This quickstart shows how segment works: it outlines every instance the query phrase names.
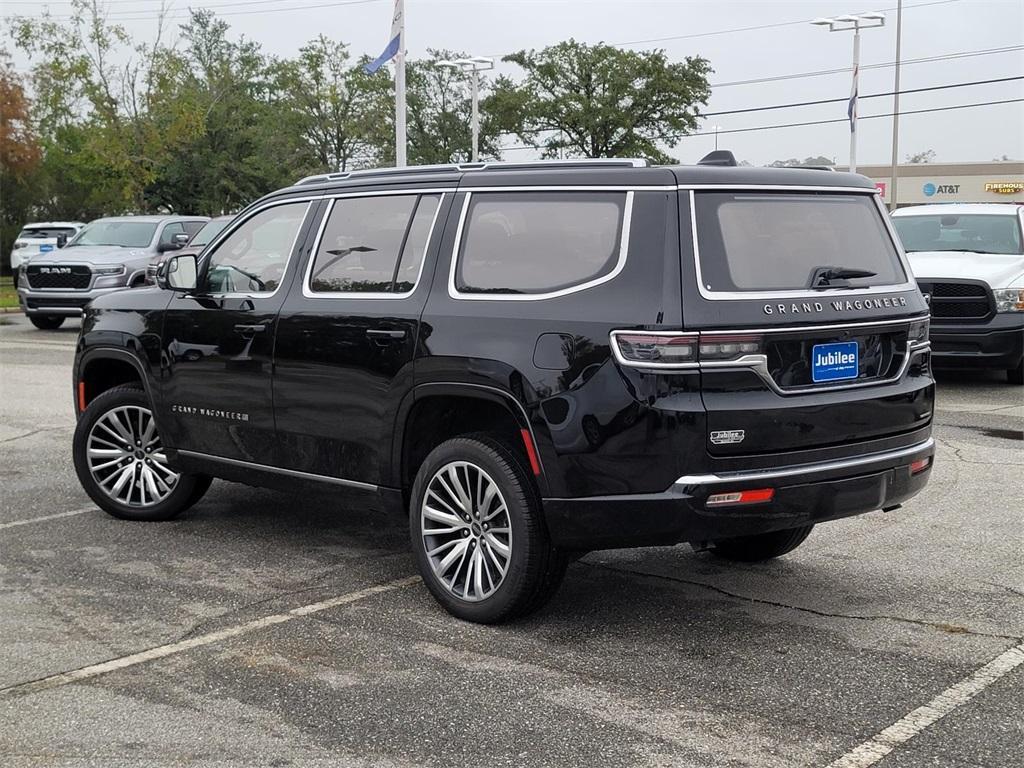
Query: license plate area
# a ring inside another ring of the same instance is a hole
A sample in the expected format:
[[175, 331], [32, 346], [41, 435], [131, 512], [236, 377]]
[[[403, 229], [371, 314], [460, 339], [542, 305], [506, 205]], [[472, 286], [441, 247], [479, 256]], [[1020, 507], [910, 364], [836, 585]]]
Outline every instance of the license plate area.
[[841, 381], [859, 378], [859, 345], [857, 341], [817, 344], [812, 347], [811, 356], [811, 367], [812, 381], [816, 383]]
[[[888, 379], [897, 373], [905, 355], [907, 342], [907, 332], [903, 328], [862, 333], [855, 332], [843, 334], [825, 331], [816, 331], [799, 335], [786, 333], [768, 340], [766, 348], [769, 373], [781, 389], [798, 389], [817, 386], [825, 387], [834, 384], [848, 383], [854, 379], [860, 382]], [[856, 376], [843, 379], [816, 379], [813, 370], [814, 347], [842, 343], [856, 343], [858, 348], [858, 368]]]

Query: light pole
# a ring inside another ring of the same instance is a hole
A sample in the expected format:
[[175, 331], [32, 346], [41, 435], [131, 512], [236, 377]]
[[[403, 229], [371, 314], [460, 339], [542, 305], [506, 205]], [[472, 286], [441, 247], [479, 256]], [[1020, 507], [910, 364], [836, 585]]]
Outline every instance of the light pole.
[[723, 127], [719, 125], [708, 126], [714, 131], [715, 145], [715, 150], [717, 151], [719, 147], [718, 136], [719, 132]]
[[830, 32], [847, 31], [854, 31], [853, 58], [853, 68], [851, 94], [848, 111], [850, 122], [850, 139], [849, 172], [856, 172], [856, 134], [859, 67], [860, 30], [885, 26], [885, 15], [876, 11], [869, 13], [844, 15], [832, 18], [818, 18], [809, 23], [819, 26], [828, 26]]
[[470, 75], [471, 99], [471, 125], [472, 139], [471, 162], [478, 162], [479, 126], [479, 73], [494, 68], [494, 62], [492, 58], [478, 56], [454, 60], [443, 60], [437, 62], [437, 66], [459, 70]]

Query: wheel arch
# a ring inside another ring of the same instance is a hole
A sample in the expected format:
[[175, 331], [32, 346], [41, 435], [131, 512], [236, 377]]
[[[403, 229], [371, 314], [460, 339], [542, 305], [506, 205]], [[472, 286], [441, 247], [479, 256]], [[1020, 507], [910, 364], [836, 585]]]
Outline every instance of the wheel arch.
[[96, 347], [88, 350], [81, 355], [75, 370], [74, 393], [76, 415], [80, 415], [86, 406], [97, 396], [114, 387], [134, 383], [140, 384], [151, 404], [155, 406], [150, 379], [146, 366], [137, 356], [126, 350], [108, 347]]
[[411, 488], [417, 470], [425, 457], [435, 446], [452, 437], [477, 432], [487, 432], [499, 436], [521, 459], [535, 481], [542, 496], [548, 491], [545, 467], [540, 456], [534, 431], [525, 408], [512, 394], [497, 387], [461, 382], [431, 382], [417, 385], [400, 406], [393, 431], [390, 480], [407, 495]]

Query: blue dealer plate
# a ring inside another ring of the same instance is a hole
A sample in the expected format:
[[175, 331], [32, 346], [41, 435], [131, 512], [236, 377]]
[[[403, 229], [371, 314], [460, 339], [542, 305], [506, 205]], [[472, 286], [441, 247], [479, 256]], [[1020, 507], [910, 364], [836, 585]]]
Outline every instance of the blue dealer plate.
[[859, 352], [857, 342], [836, 343], [815, 345], [812, 349], [811, 361], [812, 379], [814, 383], [851, 379], [857, 378], [859, 369]]
[[43, 244], [39, 246], [39, 252], [44, 253], [52, 251], [54, 247], [52, 244]]

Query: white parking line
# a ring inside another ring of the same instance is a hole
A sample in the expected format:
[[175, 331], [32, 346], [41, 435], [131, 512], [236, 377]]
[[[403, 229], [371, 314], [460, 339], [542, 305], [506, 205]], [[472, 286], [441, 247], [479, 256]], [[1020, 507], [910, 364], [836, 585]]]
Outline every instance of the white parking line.
[[86, 508], [32, 518], [17, 520], [8, 522], [0, 523], [0, 530], [46, 521], [70, 517], [98, 510], [94, 505]]
[[971, 675], [942, 692], [926, 704], [918, 708], [830, 764], [827, 768], [866, 768], [878, 762], [897, 747], [913, 738], [925, 729], [969, 701], [988, 686], [1024, 663], [1024, 642], [1007, 650]]
[[237, 625], [96, 664], [35, 680], [0, 688], [0, 698], [44, 690], [79, 681], [218, 642], [271, 626], [287, 622], [342, 605], [353, 603], [374, 595], [407, 587], [420, 582], [420, 576], [404, 578], [354, 591], [323, 601], [294, 608], [282, 613], [270, 615]]

